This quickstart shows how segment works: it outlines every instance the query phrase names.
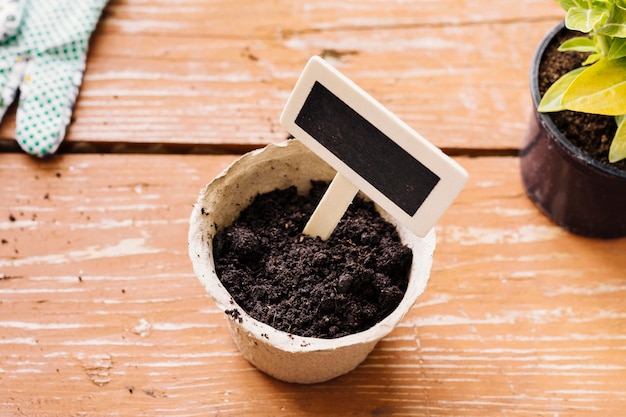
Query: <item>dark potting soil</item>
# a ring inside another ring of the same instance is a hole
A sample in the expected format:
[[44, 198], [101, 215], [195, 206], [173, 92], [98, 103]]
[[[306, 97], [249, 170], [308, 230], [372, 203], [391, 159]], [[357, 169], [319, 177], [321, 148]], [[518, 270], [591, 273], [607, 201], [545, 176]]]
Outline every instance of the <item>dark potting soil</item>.
[[[614, 117], [567, 111], [562, 111], [549, 114], [557, 127], [572, 144], [602, 163], [626, 171], [626, 160], [613, 163], [608, 162], [608, 153], [611, 141], [616, 131], [617, 127]], [[582, 36], [582, 34], [569, 31], [561, 31], [547, 47], [539, 69], [539, 89], [542, 97], [545, 92], [560, 76], [578, 67], [586, 58], [589, 54], [574, 52], [560, 52], [556, 49], [566, 40], [574, 36]]]
[[216, 270], [221, 281], [237, 303], [251, 316], [275, 328], [295, 335], [324, 338], [336, 338], [366, 330], [383, 319], [397, 307], [406, 291], [413, 252], [401, 243], [394, 226], [381, 218], [372, 203], [356, 197], [329, 239], [325, 241], [301, 234], [305, 225], [327, 187], [324, 182], [315, 182], [308, 196], [299, 196], [295, 187], [259, 195], [232, 225], [219, 232], [214, 239], [214, 255]]

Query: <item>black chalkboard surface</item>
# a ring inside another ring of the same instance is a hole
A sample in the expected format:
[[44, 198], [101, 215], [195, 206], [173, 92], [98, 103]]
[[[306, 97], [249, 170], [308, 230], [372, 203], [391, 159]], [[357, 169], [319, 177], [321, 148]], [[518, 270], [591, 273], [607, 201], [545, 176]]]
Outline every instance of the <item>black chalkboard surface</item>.
[[[425, 236], [435, 224], [467, 182], [467, 174], [464, 169], [368, 95], [354, 83], [320, 57], [312, 57], [307, 64], [286, 104], [280, 119], [281, 123], [294, 137], [302, 142], [331, 166], [348, 181], [419, 236]], [[341, 189], [350, 191], [350, 187], [344, 185]], [[346, 198], [336, 194], [337, 199]]]
[[410, 216], [414, 215], [440, 180], [438, 176], [418, 160], [414, 158], [406, 151], [320, 83], [316, 81], [294, 122], [336, 156], [347, 164], [357, 173], [391, 200]]

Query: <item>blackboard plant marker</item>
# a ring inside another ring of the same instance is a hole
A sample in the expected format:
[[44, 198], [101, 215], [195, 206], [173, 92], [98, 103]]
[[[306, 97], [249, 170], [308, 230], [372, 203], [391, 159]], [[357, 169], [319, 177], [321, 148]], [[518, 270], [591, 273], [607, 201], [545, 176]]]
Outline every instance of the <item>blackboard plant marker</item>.
[[360, 190], [420, 237], [427, 234], [466, 184], [468, 176], [464, 169], [440, 150], [421, 136], [350, 80], [321, 58], [313, 56], [308, 62], [286, 104], [280, 119], [281, 123], [293, 136], [301, 141], [336, 170], [337, 174], [327, 193], [303, 232], [327, 240], [354, 196]]

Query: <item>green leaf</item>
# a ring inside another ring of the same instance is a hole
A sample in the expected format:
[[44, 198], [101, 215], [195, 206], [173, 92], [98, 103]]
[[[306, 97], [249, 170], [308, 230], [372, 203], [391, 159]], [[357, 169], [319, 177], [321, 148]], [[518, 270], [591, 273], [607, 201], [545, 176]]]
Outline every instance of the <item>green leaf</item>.
[[571, 51], [587, 53], [598, 53], [597, 48], [595, 42], [591, 39], [587, 37], [576, 37], [568, 40], [562, 43], [558, 49], [558, 50], [562, 52], [567, 51]]
[[594, 53], [594, 54], [589, 55], [585, 61], [580, 65], [583, 66], [588, 66], [593, 64], [600, 60], [602, 58], [602, 54], [598, 53]]
[[596, 9], [589, 9], [578, 7], [572, 7], [567, 12], [565, 22], [567, 29], [588, 33], [592, 31], [597, 25], [601, 25], [608, 16], [608, 11], [602, 8]]
[[566, 108], [573, 111], [616, 116], [626, 114], [626, 57], [616, 60], [602, 59], [586, 69], [574, 79], [563, 96], [561, 104]]
[[585, 0], [556, 0], [561, 6], [565, 11], [570, 11], [568, 10], [574, 7], [583, 8], [588, 7], [588, 2]]
[[604, 26], [599, 29], [598, 32], [603, 35], [622, 38], [626, 38], [626, 9], [620, 6], [620, 4], [616, 4], [608, 18]]
[[613, 60], [621, 58], [626, 56], [626, 38], [617, 38], [613, 40], [613, 41], [609, 50], [608, 58]]
[[624, 116], [618, 118], [618, 128], [610, 146], [608, 158], [609, 158], [609, 162], [614, 163], [626, 158], [626, 123], [624, 123]]
[[546, 92], [539, 104], [538, 109], [539, 112], [555, 112], [567, 109], [562, 105], [562, 98], [565, 92], [577, 76], [583, 72], [586, 68], [578, 68], [563, 75], [554, 83], [550, 87]]

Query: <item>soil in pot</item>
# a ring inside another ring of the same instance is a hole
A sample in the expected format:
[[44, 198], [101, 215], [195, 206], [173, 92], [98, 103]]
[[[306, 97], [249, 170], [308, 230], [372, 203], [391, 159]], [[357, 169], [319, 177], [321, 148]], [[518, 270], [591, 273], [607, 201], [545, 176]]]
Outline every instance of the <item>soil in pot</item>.
[[[237, 303], [252, 317], [277, 329], [300, 336], [324, 338], [336, 338], [366, 330], [383, 319], [397, 307], [405, 294], [413, 255], [411, 249], [402, 244], [394, 226], [382, 219], [371, 202], [356, 198], [329, 239], [325, 241], [301, 234], [303, 229], [328, 185], [323, 182], [313, 182], [311, 192], [305, 196], [298, 195], [295, 187], [260, 195], [244, 210], [233, 224], [218, 233], [214, 240], [214, 255], [216, 270], [220, 280]], [[237, 315], [236, 309], [226, 313]]]
[[[626, 171], [626, 159], [613, 164], [608, 161], [608, 153], [611, 142], [617, 128], [614, 117], [567, 111], [562, 111], [549, 114], [556, 126], [567, 139], [575, 146], [601, 163]], [[545, 50], [538, 72], [538, 86], [542, 97], [550, 86], [562, 75], [580, 66], [589, 54], [574, 52], [561, 52], [557, 50], [564, 41], [575, 36], [583, 36], [579, 33], [565, 30], [557, 34]]]

